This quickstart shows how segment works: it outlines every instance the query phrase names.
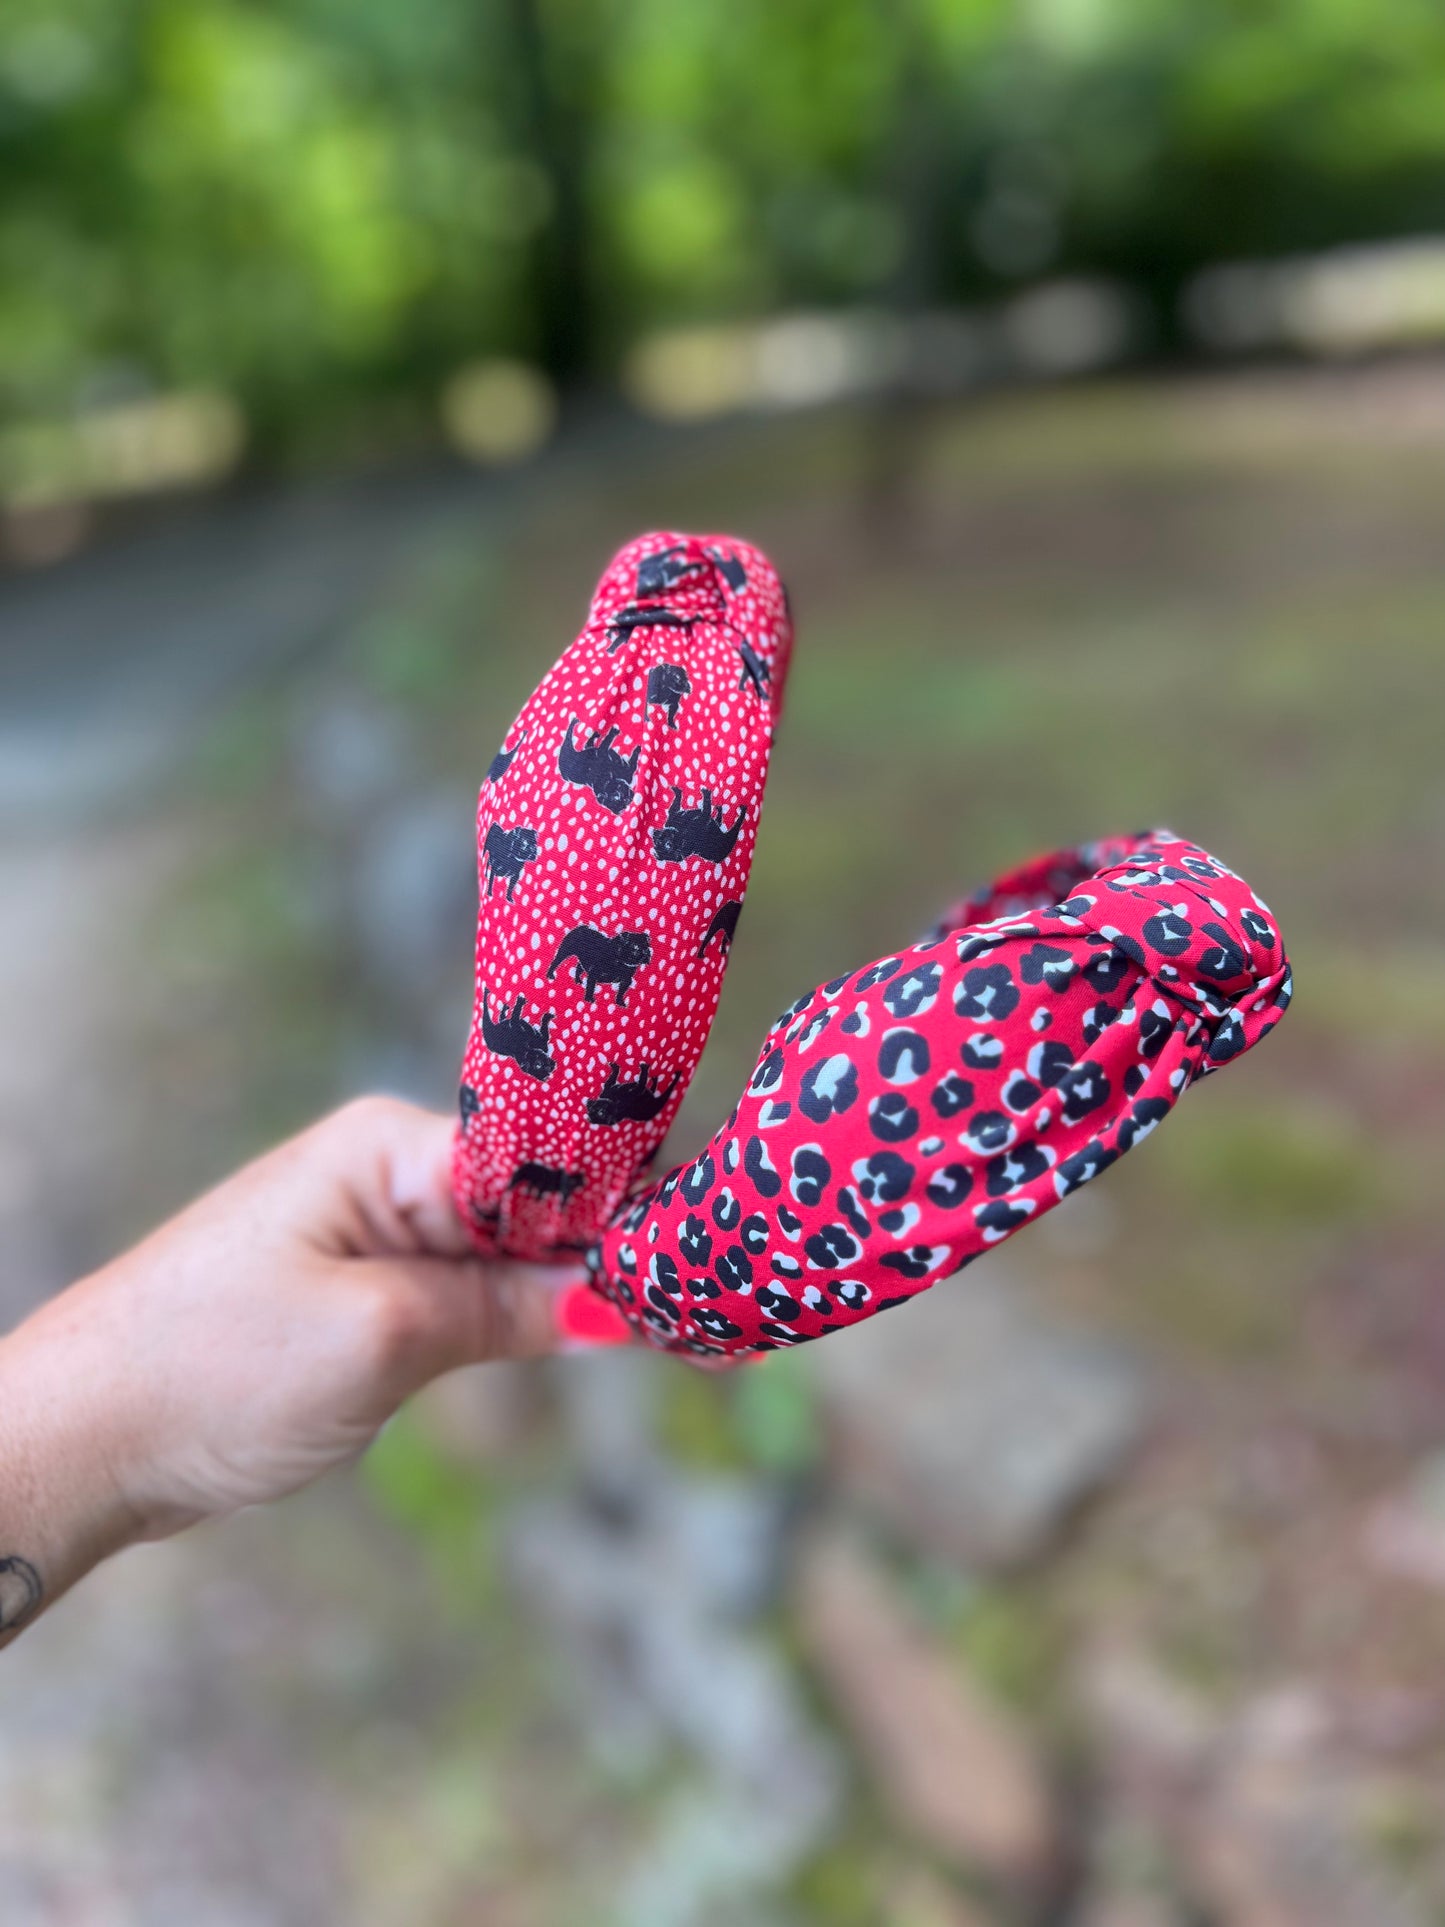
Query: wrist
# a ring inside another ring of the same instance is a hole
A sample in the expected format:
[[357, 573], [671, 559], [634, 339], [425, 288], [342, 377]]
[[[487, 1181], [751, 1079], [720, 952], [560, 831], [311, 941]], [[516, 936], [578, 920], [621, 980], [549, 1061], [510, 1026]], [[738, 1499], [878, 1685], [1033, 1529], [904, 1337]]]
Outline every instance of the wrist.
[[0, 1342], [0, 1642], [19, 1630], [95, 1565], [142, 1535], [142, 1522], [126, 1498], [105, 1381], [83, 1367], [56, 1301]]

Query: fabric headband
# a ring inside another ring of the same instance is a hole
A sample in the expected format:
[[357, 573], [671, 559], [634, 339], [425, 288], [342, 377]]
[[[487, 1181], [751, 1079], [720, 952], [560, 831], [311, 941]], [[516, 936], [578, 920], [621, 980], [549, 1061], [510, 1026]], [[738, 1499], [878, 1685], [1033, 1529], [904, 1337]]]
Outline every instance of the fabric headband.
[[698, 1157], [636, 1190], [706, 1042], [746, 883], [791, 637], [784, 590], [764, 556], [732, 539], [652, 535], [623, 548], [604, 576], [585, 627], [523, 711], [481, 790], [477, 1009], [464, 1064], [454, 1186], [479, 1248], [536, 1258], [584, 1248], [593, 1284], [651, 1344], [709, 1363], [794, 1345], [906, 1301], [1069, 1196], [1155, 1129], [1188, 1085], [1260, 1041], [1288, 1008], [1291, 972], [1273, 916], [1242, 879], [1199, 847], [1161, 830], [1041, 857], [957, 906], [919, 944], [836, 977], [797, 1000], [770, 1030], [740, 1103]]

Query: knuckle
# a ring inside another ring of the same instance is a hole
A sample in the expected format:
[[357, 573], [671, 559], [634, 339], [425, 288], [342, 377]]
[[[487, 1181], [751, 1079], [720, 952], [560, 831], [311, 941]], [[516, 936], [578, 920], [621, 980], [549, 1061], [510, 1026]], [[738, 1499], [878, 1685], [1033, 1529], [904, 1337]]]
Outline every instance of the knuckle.
[[425, 1337], [425, 1323], [415, 1296], [388, 1283], [371, 1290], [360, 1312], [360, 1345], [365, 1366], [376, 1375], [385, 1376], [407, 1364], [416, 1354]]

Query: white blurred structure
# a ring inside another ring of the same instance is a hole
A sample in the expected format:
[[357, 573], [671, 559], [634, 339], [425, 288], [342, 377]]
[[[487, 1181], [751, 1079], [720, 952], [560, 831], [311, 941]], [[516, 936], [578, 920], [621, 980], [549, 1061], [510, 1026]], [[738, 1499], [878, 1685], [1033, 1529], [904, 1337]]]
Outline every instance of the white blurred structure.
[[1400, 241], [1333, 250], [1316, 256], [1224, 264], [1197, 275], [1184, 294], [1181, 314], [1190, 333], [1204, 348], [1229, 355], [1284, 348], [1319, 356], [1336, 357], [1445, 341], [1445, 237], [1423, 236]]
[[1001, 380], [1062, 378], [1116, 366], [1138, 347], [1140, 331], [1135, 305], [1126, 291], [1110, 282], [1080, 279], [1045, 282], [996, 307], [931, 310], [908, 316], [875, 309], [790, 314], [755, 323], [713, 324], [659, 332], [637, 343], [624, 370], [624, 389], [641, 411], [660, 419], [686, 423], [738, 412], [779, 413], [890, 392], [942, 398]]

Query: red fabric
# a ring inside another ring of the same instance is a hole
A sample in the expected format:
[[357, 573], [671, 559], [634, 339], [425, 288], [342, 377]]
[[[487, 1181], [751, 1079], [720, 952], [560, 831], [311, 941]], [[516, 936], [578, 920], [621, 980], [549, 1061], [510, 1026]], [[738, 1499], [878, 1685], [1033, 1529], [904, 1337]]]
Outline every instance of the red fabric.
[[598, 1286], [652, 1344], [710, 1359], [790, 1346], [899, 1304], [978, 1256], [1075, 1191], [1156, 1128], [1192, 1080], [1219, 1067], [1269, 1033], [1290, 1001], [1289, 969], [1275, 920], [1244, 882], [1206, 852], [1163, 831], [1041, 858], [966, 901], [920, 944], [835, 979], [802, 997], [772, 1028], [740, 1104], [698, 1158], [643, 1191], [605, 1233], [589, 1259]]
[[761, 552], [732, 538], [657, 534], [641, 537], [618, 552], [596, 590], [585, 626], [524, 707], [482, 783], [477, 819], [480, 897], [476, 947], [476, 1007], [461, 1074], [461, 1114], [452, 1175], [457, 1202], [479, 1248], [534, 1259], [587, 1248], [659, 1145], [691, 1077], [710, 1029], [751, 862], [792, 635], [784, 590]]
[[[710, 1027], [749, 870], [792, 637], [785, 592], [765, 556], [732, 538], [653, 534], [624, 547], [602, 578], [583, 631], [529, 700], [489, 770], [478, 805], [477, 1005], [463, 1068], [453, 1187], [478, 1248], [536, 1259], [584, 1251], [594, 1286], [649, 1343], [712, 1363], [802, 1342], [907, 1300], [1063, 1200], [1156, 1128], [1190, 1082], [1252, 1046], [1278, 1022], [1290, 999], [1289, 969], [1275, 920], [1245, 882], [1197, 846], [1160, 831], [1041, 857], [957, 906], [923, 942], [829, 981], [798, 1000], [770, 1031], [741, 1102], [697, 1159], [636, 1190], [692, 1075]], [[607, 1306], [574, 1289], [560, 1321], [571, 1342], [600, 1342], [607, 1334]]]

